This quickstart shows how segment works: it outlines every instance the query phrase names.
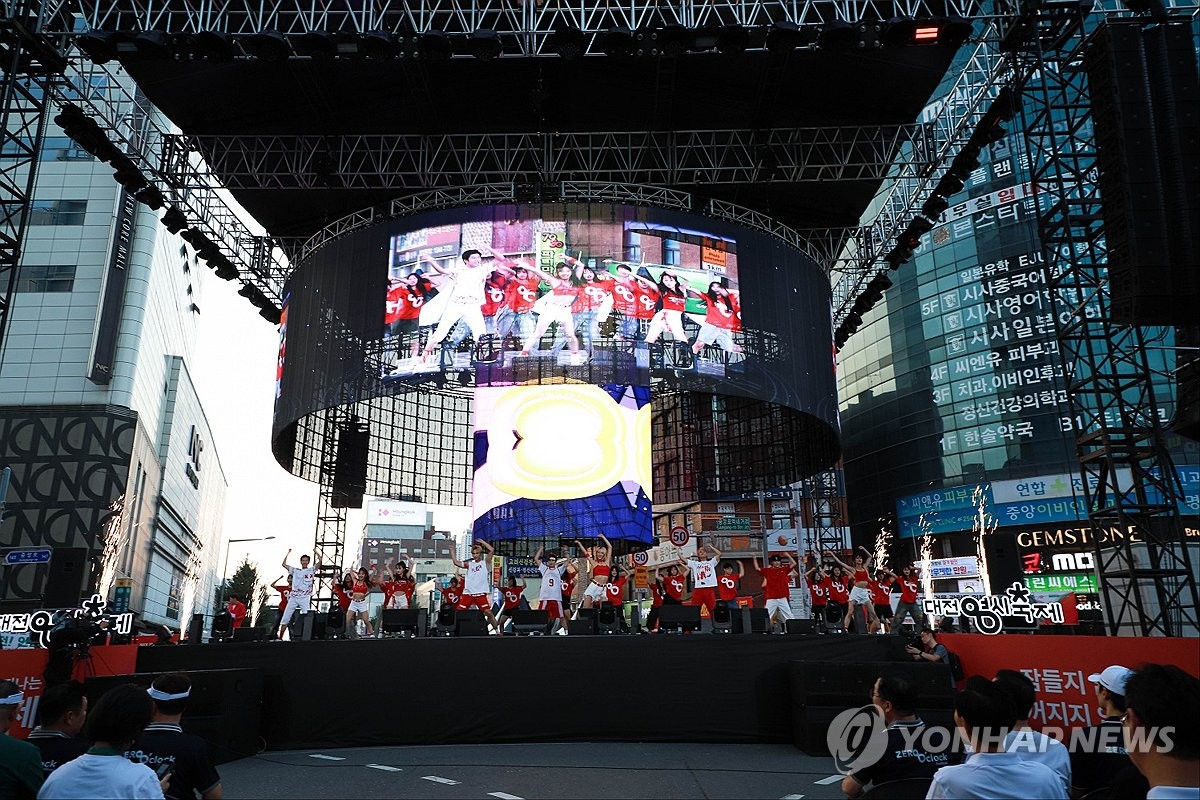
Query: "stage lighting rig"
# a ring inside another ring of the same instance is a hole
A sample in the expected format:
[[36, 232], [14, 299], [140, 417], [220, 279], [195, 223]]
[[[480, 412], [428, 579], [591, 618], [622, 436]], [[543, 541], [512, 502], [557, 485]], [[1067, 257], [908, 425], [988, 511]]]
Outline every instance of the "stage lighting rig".
[[[818, 29], [812, 26], [803, 26], [787, 21], [773, 23], [766, 35], [765, 46], [769, 52], [777, 54], [784, 54], [798, 48], [808, 47], [817, 42], [819, 34]], [[746, 31], [746, 43], [750, 35]], [[739, 27], [739, 30], [746, 30]]]
[[200, 254], [213, 270], [217, 277], [223, 280], [231, 281], [239, 278], [239, 273], [237, 269], [229, 259], [218, 251], [213, 253]]
[[606, 30], [601, 36], [601, 50], [610, 57], [628, 57], [634, 54], [636, 42], [633, 33], [629, 28], [622, 26], [615, 26]]
[[948, 171], [940, 180], [933, 190], [935, 194], [947, 198], [961, 191], [964, 187], [964, 176], [960, 176]]
[[923, 205], [921, 211], [922, 215], [932, 220], [938, 220], [949, 206], [949, 202], [945, 196], [936, 192], [929, 197]]
[[726, 55], [736, 55], [745, 52], [750, 43], [750, 33], [746, 28], [740, 25], [725, 25], [716, 33], [716, 48], [719, 53]]
[[132, 38], [133, 51], [129, 54], [141, 59], [174, 59], [176, 54], [175, 41], [163, 31], [152, 30], [136, 33]]
[[118, 34], [110, 31], [99, 30], [86, 33], [75, 39], [75, 45], [95, 64], [102, 65], [117, 58], [116, 41]]
[[319, 60], [325, 60], [332, 59], [338, 55], [338, 43], [334, 34], [327, 31], [308, 31], [290, 40], [296, 56], [308, 57]]
[[179, 234], [186, 229], [188, 223], [186, 217], [181, 210], [173, 206], [167, 209], [160, 222], [171, 234]]
[[79, 147], [103, 162], [111, 162], [123, 155], [107, 137], [96, 121], [84, 113], [79, 107], [72, 104], [65, 104], [60, 113], [54, 117], [54, 121]]
[[453, 53], [453, 47], [448, 37], [444, 32], [437, 30], [432, 30], [421, 35], [418, 40], [416, 53], [420, 59], [431, 62], [448, 61]]
[[859, 31], [857, 26], [844, 20], [835, 20], [826, 24], [817, 39], [818, 44], [822, 49], [831, 50], [847, 50], [856, 45], [859, 40]]
[[587, 40], [585, 34], [577, 28], [565, 27], [554, 31], [547, 39], [547, 47], [565, 60], [574, 60], [579, 58], [586, 52]]
[[390, 60], [396, 57], [400, 52], [400, 46], [395, 37], [385, 31], [371, 31], [362, 35], [359, 44], [359, 51], [365, 59], [379, 61]]
[[488, 61], [499, 57], [502, 52], [502, 44], [496, 31], [491, 29], [478, 29], [468, 36], [468, 51], [479, 60]]
[[241, 39], [242, 49], [249, 55], [261, 61], [269, 63], [277, 63], [285, 60], [292, 54], [292, 48], [287, 40], [281, 32], [268, 30], [248, 35]]
[[151, 209], [156, 211], [163, 208], [166, 203], [165, 197], [159, 188], [151, 183], [147, 183], [143, 188], [134, 193], [135, 200], [147, 206]]
[[195, 34], [191, 40], [193, 54], [197, 58], [212, 63], [220, 63], [232, 61], [236, 53], [232, 37], [225, 33], [214, 31], [203, 31]]
[[682, 26], [676, 25], [669, 25], [650, 35], [651, 39], [656, 42], [656, 46], [652, 46], [651, 55], [660, 54], [668, 58], [676, 58], [682, 55], [690, 49], [693, 43], [693, 36], [690, 31]]

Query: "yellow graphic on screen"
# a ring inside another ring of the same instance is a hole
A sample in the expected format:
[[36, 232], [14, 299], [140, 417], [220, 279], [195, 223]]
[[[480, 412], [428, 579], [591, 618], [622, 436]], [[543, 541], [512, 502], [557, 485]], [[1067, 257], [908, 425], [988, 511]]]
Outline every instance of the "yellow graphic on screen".
[[539, 500], [558, 500], [588, 497], [605, 491], [622, 481], [636, 481], [649, 496], [651, 484], [650, 433], [650, 406], [635, 410], [617, 404], [610, 395], [595, 385], [559, 385], [514, 387], [505, 391], [495, 404], [488, 422], [488, 466], [494, 488], [513, 496]]

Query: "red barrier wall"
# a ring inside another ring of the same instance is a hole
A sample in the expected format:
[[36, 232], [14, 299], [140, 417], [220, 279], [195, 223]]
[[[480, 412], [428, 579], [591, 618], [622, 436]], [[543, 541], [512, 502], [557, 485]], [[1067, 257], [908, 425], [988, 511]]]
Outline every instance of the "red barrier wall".
[[1134, 669], [1145, 662], [1173, 664], [1194, 675], [1200, 675], [1200, 644], [1196, 639], [1176, 638], [1106, 637], [1036, 635], [938, 634], [938, 640], [961, 658], [966, 676], [979, 675], [990, 678], [1000, 669], [1013, 669], [1023, 672], [1033, 680], [1038, 696], [1030, 722], [1036, 727], [1051, 726], [1066, 729], [1098, 724], [1099, 718], [1093, 686], [1085, 680], [1089, 674], [1098, 673], [1108, 666], [1118, 664]]
[[[48, 660], [48, 651], [44, 649], [17, 649], [0, 651], [0, 678], [12, 679], [24, 690], [25, 697], [19, 710], [17, 722], [8, 733], [23, 739], [35, 724], [38, 703], [44, 687], [42, 676]], [[89, 658], [78, 660], [74, 666], [73, 678], [80, 681], [93, 676], [132, 674], [136, 672], [137, 644], [128, 645], [94, 646], [89, 649]]]

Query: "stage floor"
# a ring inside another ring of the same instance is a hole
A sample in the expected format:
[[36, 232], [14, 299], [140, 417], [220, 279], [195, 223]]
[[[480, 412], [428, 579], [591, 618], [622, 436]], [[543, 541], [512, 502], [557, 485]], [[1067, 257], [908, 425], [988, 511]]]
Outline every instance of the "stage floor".
[[900, 636], [647, 634], [607, 636], [482, 637], [239, 643], [140, 648], [136, 667], [140, 673], [179, 670], [257, 669], [263, 672], [262, 735], [269, 750], [321, 747], [566, 741], [783, 742], [793, 737], [789, 661], [861, 663], [905, 660]]

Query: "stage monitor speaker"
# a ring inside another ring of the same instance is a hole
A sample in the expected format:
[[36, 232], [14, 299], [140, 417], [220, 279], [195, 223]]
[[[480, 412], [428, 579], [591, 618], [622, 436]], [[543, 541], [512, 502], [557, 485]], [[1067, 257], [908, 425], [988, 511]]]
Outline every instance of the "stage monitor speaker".
[[259, 642], [264, 640], [266, 631], [258, 627], [241, 627], [233, 629], [232, 638], [232, 642]]
[[456, 611], [455, 633], [456, 637], [473, 636], [488, 636], [488, 626], [481, 610], [477, 609], [469, 609]]
[[1090, 85], [1091, 113], [1097, 146], [1098, 184], [1104, 216], [1111, 319], [1120, 324], [1147, 325], [1191, 325], [1200, 296], [1200, 279], [1197, 275], [1200, 228], [1200, 92], [1191, 25], [1186, 21], [1145, 26], [1141, 20], [1109, 21], [1102, 25], [1085, 51], [1084, 62]]
[[331, 504], [333, 508], [361, 508], [363, 496], [366, 490], [370, 434], [369, 429], [356, 421], [353, 421], [339, 431], [336, 458], [332, 487]]
[[572, 636], [587, 635], [594, 635], [596, 631], [595, 619], [591, 616], [577, 619], [568, 619], [568, 635]]
[[1024, 585], [1023, 567], [1015, 534], [1007, 532], [993, 532], [984, 535], [983, 542], [991, 593], [1001, 595], [1014, 583]]
[[[205, 740], [214, 763], [219, 764], [255, 755], [262, 750], [261, 721], [264, 679], [262, 669], [230, 669], [226, 670], [189, 670], [187, 674], [193, 686], [181, 722], [182, 729]], [[157, 674], [139, 674], [88, 678], [85, 682], [85, 691], [91, 707], [110, 688], [131, 682], [148, 687]]]
[[550, 627], [553, 623], [545, 610], [514, 610], [511, 615], [513, 634], [540, 635], [549, 633]]
[[380, 625], [384, 633], [399, 633], [414, 636], [420, 636], [420, 616], [417, 609], [383, 609], [381, 613]]
[[339, 607], [335, 606], [334, 608], [326, 613], [326, 622], [325, 622], [327, 638], [339, 637], [344, 635], [346, 616], [345, 612]]
[[712, 613], [712, 633], [717, 634], [732, 634], [734, 626], [734, 614], [726, 604], [722, 601], [715, 606]]
[[311, 611], [309, 612], [295, 615], [289, 626], [290, 635], [293, 641], [301, 640], [305, 641], [326, 639], [326, 625], [328, 614], [320, 612]]
[[234, 632], [232, 615], [227, 611], [221, 611], [214, 615], [211, 630], [210, 643], [228, 639], [232, 637]]
[[623, 609], [605, 600], [601, 605], [596, 616], [597, 635], [610, 635], [623, 633], [625, 627]]
[[204, 615], [200, 613], [194, 613], [191, 620], [187, 625], [186, 640], [186, 644], [201, 644], [203, 641], [204, 627]]
[[660, 630], [675, 631], [698, 631], [700, 627], [700, 606], [669, 604], [665, 604], [659, 607], [659, 615], [658, 619]]
[[81, 547], [54, 547], [52, 553], [43, 593], [43, 607], [50, 609], [71, 609], [79, 607], [82, 593], [88, 573], [88, 549]]
[[787, 634], [813, 634], [817, 633], [815, 620], [809, 619], [791, 619], [786, 621], [785, 628]]
[[750, 626], [749, 633], [769, 634], [771, 631], [771, 625], [768, 613], [765, 608], [750, 608], [749, 611]]

